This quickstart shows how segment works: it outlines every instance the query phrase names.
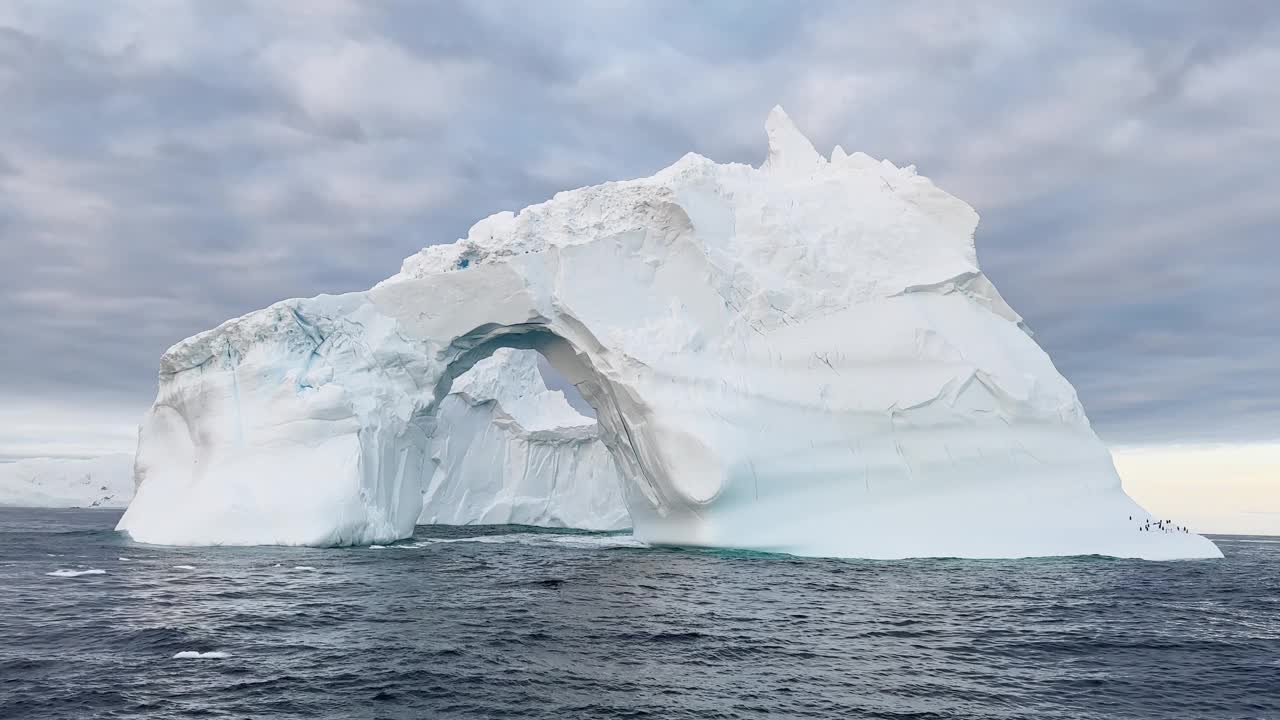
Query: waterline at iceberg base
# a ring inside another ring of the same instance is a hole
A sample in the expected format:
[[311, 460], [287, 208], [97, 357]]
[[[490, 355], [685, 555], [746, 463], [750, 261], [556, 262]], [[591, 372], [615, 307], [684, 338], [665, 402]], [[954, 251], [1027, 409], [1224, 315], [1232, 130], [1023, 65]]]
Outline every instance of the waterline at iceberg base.
[[1009, 557], [1092, 554], [1158, 559], [1221, 557], [1213, 543], [1195, 534], [1143, 531], [1149, 515], [1124, 494], [1108, 453], [1090, 427], [1075, 393], [980, 270], [974, 246], [977, 213], [913, 171], [838, 148], [825, 159], [777, 108], [768, 116], [768, 157], [761, 167], [722, 165], [691, 153], [652, 177], [563, 192], [545, 203], [485, 218], [456, 243], [428, 247], [405, 261], [400, 272], [366, 292], [287, 300], [176, 344], [161, 359], [159, 394], [140, 431], [137, 465], [138, 495], [118, 526], [139, 541], [164, 544], [253, 543], [332, 545], [384, 542], [410, 536], [420, 510], [441, 408], [454, 379], [501, 347], [536, 349], [579, 388], [598, 413], [599, 439], [613, 456], [636, 538], [649, 543], [736, 548], [836, 557]]

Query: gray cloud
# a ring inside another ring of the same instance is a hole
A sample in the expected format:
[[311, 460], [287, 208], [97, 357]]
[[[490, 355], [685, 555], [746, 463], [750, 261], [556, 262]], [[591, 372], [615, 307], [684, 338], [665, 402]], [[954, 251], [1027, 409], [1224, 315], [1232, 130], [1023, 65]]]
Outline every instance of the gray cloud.
[[978, 249], [988, 272], [1078, 390], [1096, 426], [1108, 440], [1134, 442], [1274, 438], [1280, 425], [1280, 310], [1276, 280], [1280, 185], [1271, 167], [1279, 155], [1280, 12], [1270, 3], [1197, 4], [1086, 2], [1050, 6], [1013, 3], [654, 3], [314, 3], [305, 15], [266, 2], [62, 3], [10, 2], [0, 9], [0, 309], [0, 394], [11, 407], [61, 408], [74, 434], [78, 416], [132, 419], [150, 400], [158, 354], [183, 337], [283, 297], [367, 288], [422, 245], [453, 240], [479, 217], [544, 199], [559, 189], [651, 173], [691, 149], [721, 161], [758, 162], [763, 154], [763, 114], [779, 101], [823, 149], [838, 143], [904, 164], [911, 162], [983, 213]]

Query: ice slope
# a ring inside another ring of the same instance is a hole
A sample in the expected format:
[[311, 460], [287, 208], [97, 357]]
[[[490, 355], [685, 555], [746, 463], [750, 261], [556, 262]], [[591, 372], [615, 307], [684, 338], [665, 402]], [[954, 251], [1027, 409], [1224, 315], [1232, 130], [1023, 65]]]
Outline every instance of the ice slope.
[[134, 495], [133, 470], [133, 456], [129, 454], [112, 454], [88, 459], [30, 458], [0, 464], [0, 505], [51, 508], [89, 507], [124, 508]]
[[601, 440], [615, 458], [636, 537], [642, 541], [848, 557], [1105, 555], [1152, 558], [1218, 557], [1218, 548], [1200, 536], [1142, 533], [1146, 513], [1124, 494], [1108, 453], [1090, 427], [1075, 393], [980, 270], [974, 244], [977, 213], [909, 168], [836, 149], [828, 159], [819, 155], [779, 107], [767, 119], [768, 153], [763, 166], [722, 165], [692, 153], [651, 177], [559, 193], [548, 202], [482, 219], [457, 243], [430, 246], [405, 261], [399, 273], [365, 292], [280, 302], [174, 345], [161, 359], [159, 393], [139, 435], [140, 492], [118, 527], [145, 542], [266, 542], [322, 545], [379, 542], [409, 536], [422, 507], [417, 482], [429, 464], [428, 438], [453, 379], [500, 347], [537, 348], [578, 387], [597, 410]]
[[617, 531], [631, 526], [622, 497], [622, 483], [608, 449], [599, 441], [597, 423], [572, 409], [561, 392], [548, 390], [537, 366], [536, 352], [502, 348], [454, 381], [450, 394], [441, 403], [430, 453], [434, 469], [424, 486], [423, 508], [419, 524], [509, 524]]

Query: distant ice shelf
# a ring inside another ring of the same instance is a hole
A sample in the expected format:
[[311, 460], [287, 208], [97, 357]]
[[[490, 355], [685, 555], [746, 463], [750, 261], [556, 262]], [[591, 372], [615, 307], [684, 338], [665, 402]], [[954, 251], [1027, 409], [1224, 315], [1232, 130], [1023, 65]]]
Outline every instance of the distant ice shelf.
[[[547, 202], [485, 218], [455, 243], [429, 246], [405, 261], [399, 273], [364, 292], [282, 301], [180, 342], [161, 357], [159, 393], [140, 431], [137, 464], [139, 493], [118, 526], [140, 541], [160, 543], [371, 544], [408, 537], [421, 516], [448, 518], [528, 518], [555, 508], [582, 517], [607, 517], [604, 509], [583, 510], [577, 490], [590, 451], [552, 449], [538, 430], [451, 390], [457, 379], [500, 348], [537, 349], [596, 408], [598, 442], [609, 452], [636, 537], [642, 542], [849, 557], [1010, 557], [1093, 554], [1157, 559], [1220, 557], [1218, 549], [1202, 536], [1141, 531], [1148, 515], [1123, 492], [1108, 452], [1091, 429], [1076, 394], [980, 269], [974, 243], [978, 214], [914, 170], [840, 148], [822, 157], [778, 107], [766, 121], [768, 156], [759, 168], [688, 155], [650, 177], [561, 192]], [[434, 482], [441, 467], [465, 467], [461, 482]], [[495, 438], [448, 429], [483, 425], [488, 414]]]
[[122, 508], [128, 505], [134, 494], [133, 471], [133, 454], [121, 453], [86, 459], [33, 458], [0, 464], [0, 505], [51, 508]]

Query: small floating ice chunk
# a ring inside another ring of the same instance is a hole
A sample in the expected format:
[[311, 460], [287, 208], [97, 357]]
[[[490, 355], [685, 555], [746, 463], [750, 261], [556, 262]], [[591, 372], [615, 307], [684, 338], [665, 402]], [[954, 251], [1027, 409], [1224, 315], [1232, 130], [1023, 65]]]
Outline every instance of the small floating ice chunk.
[[133, 559], [124, 556], [120, 556], [119, 558], [118, 556], [118, 560], [122, 562], [128, 562], [132, 560]]
[[188, 570], [195, 570], [196, 566], [191, 565], [187, 565], [175, 565], [173, 569]]
[[59, 569], [51, 572], [45, 573], [48, 576], [69, 578], [85, 575], [99, 575], [106, 574], [106, 571], [101, 569], [86, 569], [82, 570], [70, 569]]
[[316, 567], [299, 565], [300, 566], [294, 566], [292, 570], [299, 571], [315, 571]]
[[224, 659], [230, 657], [229, 653], [221, 651], [200, 652], [196, 651], [182, 651], [174, 654], [173, 659]]
[[383, 545], [375, 544], [368, 546], [368, 549], [384, 549], [388, 546]]

